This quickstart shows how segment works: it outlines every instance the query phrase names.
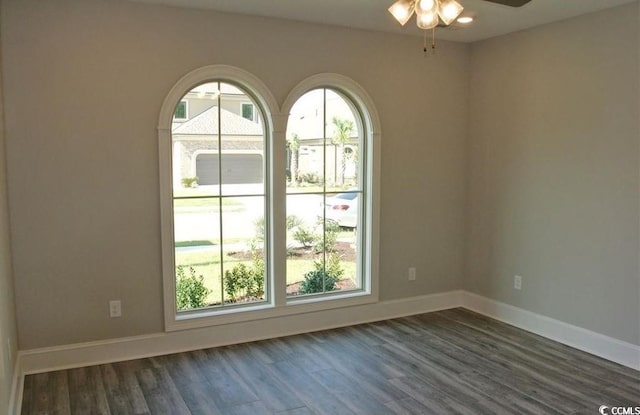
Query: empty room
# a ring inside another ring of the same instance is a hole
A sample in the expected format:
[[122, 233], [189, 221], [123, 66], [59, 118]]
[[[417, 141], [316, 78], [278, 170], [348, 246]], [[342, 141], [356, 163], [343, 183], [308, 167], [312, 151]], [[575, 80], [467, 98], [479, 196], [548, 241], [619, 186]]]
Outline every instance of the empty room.
[[0, 414], [194, 414], [640, 414], [640, 0], [599, 0], [0, 0]]

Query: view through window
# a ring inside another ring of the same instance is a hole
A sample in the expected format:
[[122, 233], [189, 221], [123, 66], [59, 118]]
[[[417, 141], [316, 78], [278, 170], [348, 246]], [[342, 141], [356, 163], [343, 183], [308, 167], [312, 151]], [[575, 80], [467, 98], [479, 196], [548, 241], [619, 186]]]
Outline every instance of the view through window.
[[364, 222], [364, 207], [363, 142], [361, 121], [358, 113], [347, 97], [333, 89], [322, 88], [309, 91], [298, 99], [290, 111], [287, 132], [287, 218], [287, 294], [291, 299], [300, 296], [318, 295], [363, 289], [362, 267], [362, 242], [365, 235]]
[[[361, 100], [367, 94], [346, 78], [328, 74], [323, 84], [315, 78], [309, 80], [310, 88], [298, 87], [294, 98], [285, 102], [288, 114], [285, 132], [282, 118], [266, 118], [276, 107], [272, 98], [265, 100], [262, 95], [268, 92], [242, 71], [237, 71], [242, 81], [235, 84], [227, 66], [206, 68], [211, 74], [206, 77], [194, 70], [193, 79], [212, 79], [182, 92], [172, 92], [165, 102], [163, 113], [172, 113], [171, 128], [161, 129], [160, 165], [164, 175], [161, 188], [163, 196], [163, 243], [166, 302], [174, 306], [165, 310], [168, 327], [199, 326], [257, 318], [261, 315], [291, 314], [299, 310], [331, 308], [348, 304], [362, 304], [376, 300], [371, 258], [375, 249], [370, 237], [375, 222], [371, 194], [375, 166], [373, 162], [372, 121]], [[276, 158], [270, 163], [271, 148], [279, 152], [286, 150], [286, 158]], [[273, 217], [280, 228], [273, 230], [271, 221]], [[193, 81], [185, 78], [184, 85], [194, 85]], [[224, 74], [218, 82], [216, 72]]]
[[[246, 119], [247, 108], [253, 109], [255, 104], [252, 98], [237, 86], [222, 82], [208, 82], [191, 89], [181, 100], [172, 125], [172, 153], [174, 246], [176, 310], [180, 312], [211, 307], [226, 307], [243, 305], [266, 301], [268, 292], [265, 262], [267, 248], [265, 244], [267, 197], [265, 189], [265, 137], [264, 124], [259, 111], [252, 112], [253, 118]], [[180, 107], [189, 107], [189, 118], [181, 117]]]

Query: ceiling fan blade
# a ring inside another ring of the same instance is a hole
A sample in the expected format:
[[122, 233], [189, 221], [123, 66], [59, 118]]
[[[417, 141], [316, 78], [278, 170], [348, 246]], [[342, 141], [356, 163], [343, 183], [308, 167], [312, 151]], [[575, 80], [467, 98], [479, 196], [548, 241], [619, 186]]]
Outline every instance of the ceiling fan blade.
[[499, 4], [512, 7], [520, 7], [530, 2], [532, 0], [483, 0], [485, 1]]

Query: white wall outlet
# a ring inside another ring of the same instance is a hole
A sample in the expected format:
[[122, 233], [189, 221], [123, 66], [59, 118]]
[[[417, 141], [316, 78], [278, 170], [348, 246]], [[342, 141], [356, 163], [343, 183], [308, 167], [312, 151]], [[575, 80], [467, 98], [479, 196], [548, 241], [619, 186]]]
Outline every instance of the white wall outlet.
[[414, 267], [410, 267], [408, 270], [408, 280], [411, 281], [415, 281], [416, 279], [416, 268]]
[[514, 277], [514, 289], [519, 290], [523, 289], [522, 288], [522, 276], [516, 275]]
[[121, 317], [122, 313], [121, 306], [121, 301], [119, 300], [112, 300], [110, 301], [109, 302], [109, 309], [110, 317], [113, 318], [117, 317]]

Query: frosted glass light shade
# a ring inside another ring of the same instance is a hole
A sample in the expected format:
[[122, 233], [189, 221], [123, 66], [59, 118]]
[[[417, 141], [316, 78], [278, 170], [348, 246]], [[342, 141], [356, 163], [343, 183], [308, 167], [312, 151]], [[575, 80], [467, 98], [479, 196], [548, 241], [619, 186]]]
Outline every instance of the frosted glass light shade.
[[416, 22], [418, 27], [422, 29], [430, 29], [438, 25], [438, 2], [434, 0], [419, 0], [416, 4], [416, 12], [417, 18]]
[[417, 1], [417, 5], [416, 7], [422, 10], [430, 10], [436, 6], [436, 0], [419, 0]]
[[441, 19], [445, 25], [451, 24], [462, 12], [464, 8], [461, 4], [454, 0], [441, 0], [438, 9], [438, 13]]
[[438, 24], [438, 17], [437, 13], [433, 12], [427, 12], [417, 16], [416, 22], [418, 27], [422, 29], [430, 29], [436, 27]]
[[400, 24], [404, 26], [413, 14], [415, 7], [415, 1], [409, 0], [398, 0], [390, 6], [388, 10]]

